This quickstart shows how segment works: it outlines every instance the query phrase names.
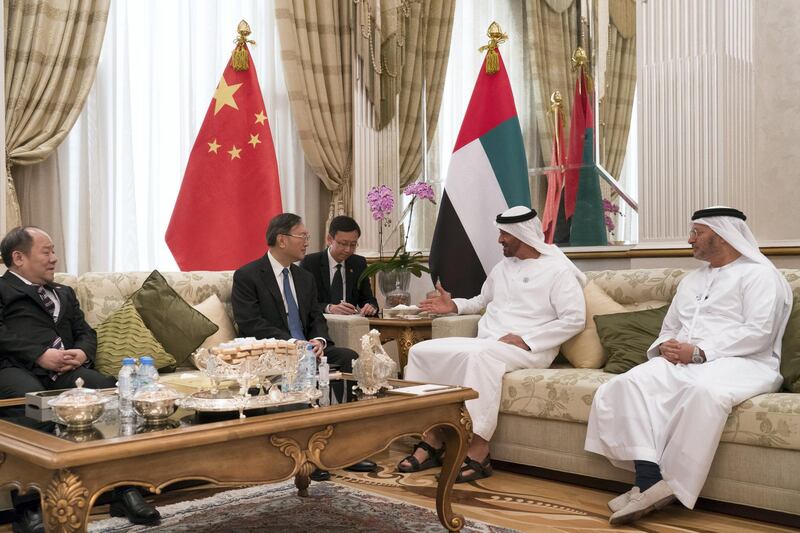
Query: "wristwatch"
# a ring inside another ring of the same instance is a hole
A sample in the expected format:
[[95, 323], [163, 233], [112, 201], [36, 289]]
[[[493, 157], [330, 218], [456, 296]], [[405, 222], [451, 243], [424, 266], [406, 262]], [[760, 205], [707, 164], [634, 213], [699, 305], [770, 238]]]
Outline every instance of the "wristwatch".
[[699, 346], [695, 345], [693, 349], [692, 356], [692, 362], [696, 364], [701, 364], [705, 362], [706, 360], [705, 356], [701, 353]]

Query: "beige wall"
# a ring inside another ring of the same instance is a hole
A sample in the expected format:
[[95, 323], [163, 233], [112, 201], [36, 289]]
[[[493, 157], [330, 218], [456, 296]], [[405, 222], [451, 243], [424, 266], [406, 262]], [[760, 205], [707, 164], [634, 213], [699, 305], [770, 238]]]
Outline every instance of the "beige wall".
[[796, 245], [800, 243], [800, 122], [800, 70], [796, 65], [798, 26], [800, 19], [800, 3], [796, 0], [771, 0], [767, 2], [756, 2], [754, 15], [755, 117], [755, 172], [756, 176], [755, 203], [758, 215], [753, 222], [753, 230], [758, 240], [789, 241]]

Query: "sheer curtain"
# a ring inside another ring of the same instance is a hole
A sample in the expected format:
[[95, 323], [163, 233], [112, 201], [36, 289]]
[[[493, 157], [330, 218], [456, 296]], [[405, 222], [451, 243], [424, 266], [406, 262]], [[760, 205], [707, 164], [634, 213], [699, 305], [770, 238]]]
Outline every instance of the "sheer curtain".
[[163, 239], [194, 140], [232, 48], [238, 22], [244, 18], [251, 25], [256, 45], [250, 48], [266, 105], [278, 159], [284, 210], [303, 214], [311, 228], [319, 226], [319, 182], [308, 173], [292, 119], [282, 70], [273, 3], [256, 0], [200, 1], [113, 0], [95, 84], [79, 120], [55, 156], [30, 171], [38, 174], [27, 198], [41, 198], [36, 183], [52, 193], [28, 222], [47, 227], [64, 240], [61, 269], [74, 273], [90, 271], [173, 270], [178, 269]]

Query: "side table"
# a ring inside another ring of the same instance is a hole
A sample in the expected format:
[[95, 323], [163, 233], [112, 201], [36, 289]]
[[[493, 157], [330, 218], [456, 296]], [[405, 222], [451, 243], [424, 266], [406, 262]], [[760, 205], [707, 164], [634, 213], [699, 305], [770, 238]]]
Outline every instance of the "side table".
[[402, 376], [408, 361], [408, 354], [411, 346], [423, 340], [429, 340], [432, 336], [431, 330], [432, 318], [407, 319], [399, 318], [377, 318], [369, 317], [369, 327], [376, 329], [380, 332], [380, 338], [382, 343], [386, 343], [390, 341], [395, 340], [397, 346], [400, 365], [400, 376]]

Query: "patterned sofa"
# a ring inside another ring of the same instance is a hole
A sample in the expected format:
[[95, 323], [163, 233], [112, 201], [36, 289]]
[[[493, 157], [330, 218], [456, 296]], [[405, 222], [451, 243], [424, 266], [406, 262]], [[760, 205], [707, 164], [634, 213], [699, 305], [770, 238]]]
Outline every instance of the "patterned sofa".
[[[494, 459], [596, 478], [631, 483], [633, 478], [630, 472], [613, 467], [604, 457], [586, 452], [583, 448], [591, 402], [598, 387], [615, 376], [600, 369], [580, 369], [560, 364], [560, 368], [518, 370], [507, 374], [504, 379], [499, 422], [492, 443], [491, 455]], [[712, 467], [701, 497], [792, 514], [800, 516], [800, 394], [775, 393], [757, 396], [738, 405], [729, 417]], [[643, 302], [652, 301], [670, 302], [685, 271], [676, 269], [640, 269], [586, 272], [587, 276], [616, 301], [631, 309]], [[433, 337], [474, 336], [477, 332], [477, 316], [442, 317], [433, 321]], [[783, 271], [796, 294], [800, 292], [800, 270]]]
[[[98, 325], [123, 304], [128, 297], [141, 286], [150, 273], [146, 272], [106, 273], [91, 272], [78, 276], [60, 273], [56, 275], [56, 281], [74, 288], [88, 323], [94, 327]], [[196, 305], [215, 293], [223, 303], [232, 319], [231, 301], [232, 271], [213, 272], [196, 271], [192, 272], [166, 272], [162, 274], [171, 287], [191, 305]], [[368, 332], [369, 327], [367, 318], [335, 315], [326, 315], [330, 336], [337, 345], [359, 349], [361, 336]]]

